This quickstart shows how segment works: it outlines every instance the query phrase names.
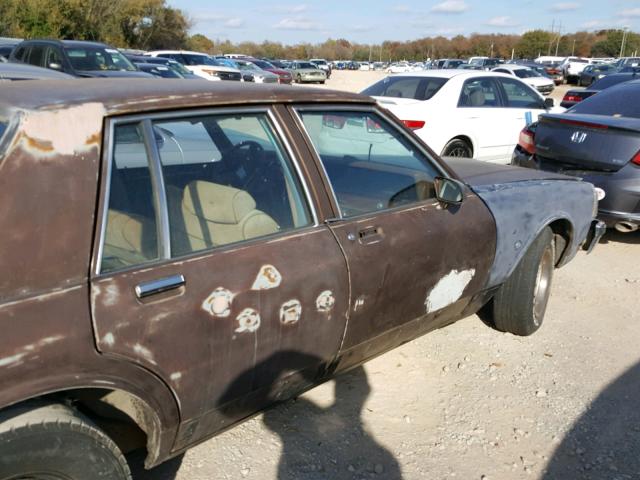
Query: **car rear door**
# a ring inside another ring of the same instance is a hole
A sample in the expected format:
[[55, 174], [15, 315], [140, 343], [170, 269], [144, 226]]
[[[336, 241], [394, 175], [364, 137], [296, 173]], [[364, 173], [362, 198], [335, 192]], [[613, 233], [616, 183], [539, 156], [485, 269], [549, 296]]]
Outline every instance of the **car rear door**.
[[105, 161], [100, 223], [94, 265], [91, 302], [97, 346], [101, 353], [123, 358], [155, 373], [171, 388], [181, 409], [182, 422], [176, 448], [191, 444], [264, 406], [289, 390], [310, 384], [335, 357], [344, 334], [349, 297], [348, 278], [344, 257], [330, 229], [319, 221], [316, 198], [306, 186], [311, 179], [304, 176], [271, 108], [266, 108], [174, 112], [144, 117], [110, 119]]
[[434, 197], [433, 178], [445, 173], [404, 129], [372, 108], [336, 107], [302, 107], [296, 110], [300, 127], [307, 132], [309, 145], [317, 159], [318, 168], [323, 172], [327, 188], [333, 192], [336, 217], [329, 223], [346, 256], [350, 274], [351, 296], [347, 331], [341, 351], [344, 368], [460, 317], [472, 298], [484, 286], [495, 249], [495, 227], [488, 208], [469, 190], [463, 204], [455, 208], [445, 209]]

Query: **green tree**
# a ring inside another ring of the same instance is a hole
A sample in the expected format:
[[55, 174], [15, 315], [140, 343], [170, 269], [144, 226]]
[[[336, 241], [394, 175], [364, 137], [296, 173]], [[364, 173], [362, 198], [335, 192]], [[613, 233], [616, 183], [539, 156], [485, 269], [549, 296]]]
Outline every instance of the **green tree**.
[[543, 30], [534, 30], [524, 33], [516, 45], [516, 54], [522, 58], [535, 58], [540, 55], [548, 54], [552, 42], [554, 37], [551, 33]]

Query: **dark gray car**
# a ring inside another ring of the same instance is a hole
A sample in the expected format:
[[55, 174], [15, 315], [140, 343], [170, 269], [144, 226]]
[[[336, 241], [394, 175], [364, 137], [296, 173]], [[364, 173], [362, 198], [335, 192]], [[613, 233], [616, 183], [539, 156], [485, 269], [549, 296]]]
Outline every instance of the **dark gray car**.
[[527, 128], [521, 133], [520, 142], [513, 155], [512, 164], [580, 177], [601, 189], [602, 198], [599, 205], [598, 217], [610, 227], [614, 227], [620, 232], [634, 232], [640, 227], [640, 80], [626, 82], [606, 90], [577, 104], [564, 114], [543, 115], [537, 125]]
[[55, 79], [70, 79], [75, 78], [63, 73], [29, 65], [9, 62], [0, 63], [0, 81], [32, 80]]

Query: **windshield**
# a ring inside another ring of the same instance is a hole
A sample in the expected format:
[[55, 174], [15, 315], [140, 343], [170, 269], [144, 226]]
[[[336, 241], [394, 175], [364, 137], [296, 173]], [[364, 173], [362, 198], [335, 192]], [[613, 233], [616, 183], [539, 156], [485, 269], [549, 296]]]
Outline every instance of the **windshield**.
[[270, 63], [265, 61], [259, 60], [255, 60], [251, 62], [259, 67], [259, 68], [264, 69], [272, 69], [276, 67]]
[[166, 64], [168, 67], [182, 75], [190, 75], [193, 73], [192, 72], [184, 67], [181, 63], [174, 60], [169, 60]]
[[517, 69], [513, 71], [518, 78], [527, 78], [540, 77], [541, 75], [537, 72], [533, 70], [525, 69]]
[[240, 70], [245, 71], [261, 71], [261, 69], [252, 63], [251, 62], [237, 61], [236, 62], [237, 66]]
[[136, 67], [123, 55], [118, 50], [109, 48], [97, 47], [78, 47], [77, 46], [64, 48], [74, 69], [81, 71], [94, 71], [98, 70], [121, 71], [137, 71]]
[[325, 65], [328, 63], [324, 60], [318, 59], [314, 59], [310, 61], [315, 64], [318, 65]]
[[403, 76], [401, 77], [387, 77], [365, 89], [361, 93], [365, 95], [415, 99], [416, 100], [427, 100], [433, 97], [447, 81], [447, 78], [435, 77], [413, 77]]
[[300, 69], [317, 69], [317, 68], [314, 64], [307, 62], [300, 62], [295, 65], [295, 68]]
[[211, 58], [205, 55], [191, 54], [182, 54], [182, 58], [184, 59], [186, 65], [193, 66], [201, 65], [216, 66], [224, 66], [220, 63], [215, 61]]

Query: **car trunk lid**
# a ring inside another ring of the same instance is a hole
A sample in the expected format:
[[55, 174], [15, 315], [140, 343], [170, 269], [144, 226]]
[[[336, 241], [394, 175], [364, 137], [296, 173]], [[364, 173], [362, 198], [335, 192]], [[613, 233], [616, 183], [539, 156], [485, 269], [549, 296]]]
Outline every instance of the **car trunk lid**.
[[640, 121], [632, 118], [565, 113], [561, 115], [545, 115], [540, 118], [535, 135], [535, 144], [536, 154], [541, 164], [545, 164], [552, 169], [558, 171], [576, 169], [615, 172], [630, 162], [640, 150]]

